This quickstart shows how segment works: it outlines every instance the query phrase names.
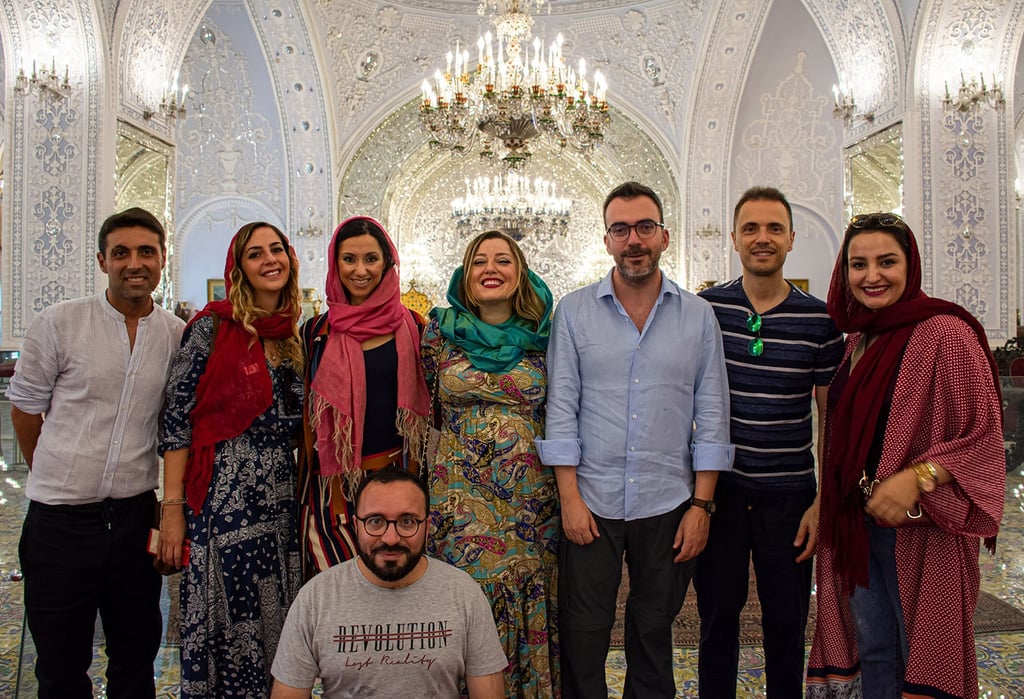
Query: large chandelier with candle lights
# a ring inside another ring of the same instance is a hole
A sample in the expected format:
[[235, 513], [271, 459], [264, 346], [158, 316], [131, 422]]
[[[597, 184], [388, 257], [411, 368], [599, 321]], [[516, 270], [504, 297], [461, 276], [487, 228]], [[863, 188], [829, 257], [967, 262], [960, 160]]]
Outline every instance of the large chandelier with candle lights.
[[456, 44], [455, 51], [447, 53], [445, 71], [437, 70], [432, 81], [423, 82], [420, 122], [429, 137], [432, 148], [464, 153], [476, 150], [483, 159], [499, 159], [509, 169], [520, 169], [530, 158], [532, 145], [545, 139], [559, 150], [591, 151], [601, 143], [610, 120], [606, 95], [607, 85], [600, 71], [588, 77], [585, 59], [580, 59], [575, 69], [568, 65], [562, 53], [563, 41], [561, 34], [545, 49], [538, 38], [532, 38], [533, 18], [523, 9], [531, 0], [481, 0], [480, 11], [493, 7], [500, 13], [492, 22], [495, 33], [488, 32], [477, 40], [475, 63], [471, 62], [470, 50]]
[[460, 232], [467, 235], [495, 229], [505, 232], [518, 241], [523, 239], [528, 232], [546, 239], [555, 234], [565, 234], [570, 220], [571, 199], [558, 196], [555, 184], [541, 177], [531, 179], [513, 172], [503, 175], [479, 176], [472, 180], [466, 179], [464, 195], [451, 201], [452, 215]]

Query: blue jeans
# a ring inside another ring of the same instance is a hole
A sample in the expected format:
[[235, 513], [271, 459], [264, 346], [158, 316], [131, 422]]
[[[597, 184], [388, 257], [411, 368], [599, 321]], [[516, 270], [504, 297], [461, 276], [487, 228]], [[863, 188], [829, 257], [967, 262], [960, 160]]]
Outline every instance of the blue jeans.
[[862, 691], [864, 696], [873, 699], [901, 699], [908, 652], [907, 640], [898, 586], [895, 555], [896, 529], [876, 525], [873, 518], [867, 517], [870, 539], [869, 588], [857, 587], [850, 601], [850, 607], [855, 624], [858, 653], [860, 657]]

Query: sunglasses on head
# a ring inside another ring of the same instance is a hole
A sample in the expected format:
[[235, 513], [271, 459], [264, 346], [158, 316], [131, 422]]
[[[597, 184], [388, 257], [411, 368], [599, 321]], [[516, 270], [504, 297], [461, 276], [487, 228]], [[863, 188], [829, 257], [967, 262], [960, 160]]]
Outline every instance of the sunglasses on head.
[[905, 221], [898, 215], [891, 213], [870, 213], [868, 214], [859, 214], [851, 218], [849, 224], [849, 228], [858, 229], [865, 229], [891, 227], [896, 227], [905, 230], [910, 230]]

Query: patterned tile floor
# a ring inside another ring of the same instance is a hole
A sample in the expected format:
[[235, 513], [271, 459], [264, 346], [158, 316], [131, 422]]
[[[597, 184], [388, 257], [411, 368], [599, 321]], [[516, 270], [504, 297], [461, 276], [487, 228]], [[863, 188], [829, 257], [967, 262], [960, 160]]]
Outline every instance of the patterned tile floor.
[[[27, 473], [24, 464], [15, 464], [8, 413], [5, 405], [0, 405], [0, 450], [11, 457], [10, 462], [0, 455], [0, 697], [35, 697], [35, 682], [32, 670], [34, 651], [30, 638], [23, 640], [22, 583], [12, 580], [12, 571], [18, 570], [17, 545], [25, 504], [23, 489]], [[994, 557], [982, 552], [982, 585], [983, 589], [1024, 610], [1024, 468], [1008, 478], [1005, 512], [998, 550]], [[980, 694], [985, 699], [1024, 698], [1024, 633], [984, 635], [977, 638]], [[764, 697], [764, 656], [759, 648], [743, 647], [740, 656], [739, 697]], [[159, 655], [155, 668], [159, 697], [177, 697], [179, 676], [177, 649], [166, 646]], [[696, 696], [696, 650], [691, 648], [676, 649], [674, 660], [678, 697]], [[621, 697], [625, 670], [623, 651], [612, 651], [606, 664], [611, 697]], [[99, 642], [92, 670], [97, 697], [104, 697], [102, 676], [105, 662]]]

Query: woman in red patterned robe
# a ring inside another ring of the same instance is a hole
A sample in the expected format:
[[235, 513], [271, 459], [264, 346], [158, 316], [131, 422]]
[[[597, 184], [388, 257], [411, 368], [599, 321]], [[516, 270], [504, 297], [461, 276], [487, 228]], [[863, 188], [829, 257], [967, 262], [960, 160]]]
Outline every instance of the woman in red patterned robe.
[[920, 259], [913, 233], [899, 216], [880, 213], [854, 217], [848, 226], [830, 285], [828, 308], [838, 327], [848, 333], [846, 355], [830, 388], [825, 462], [822, 469], [820, 528], [817, 567], [818, 620], [808, 666], [808, 698], [978, 697], [972, 619], [979, 592], [979, 539], [994, 545], [1004, 503], [1005, 467], [997, 370], [980, 323], [963, 308], [922, 293]]

